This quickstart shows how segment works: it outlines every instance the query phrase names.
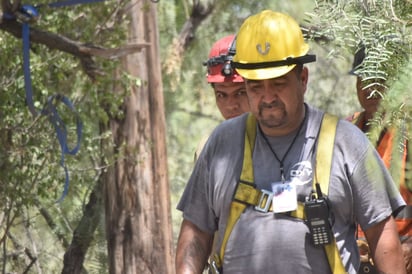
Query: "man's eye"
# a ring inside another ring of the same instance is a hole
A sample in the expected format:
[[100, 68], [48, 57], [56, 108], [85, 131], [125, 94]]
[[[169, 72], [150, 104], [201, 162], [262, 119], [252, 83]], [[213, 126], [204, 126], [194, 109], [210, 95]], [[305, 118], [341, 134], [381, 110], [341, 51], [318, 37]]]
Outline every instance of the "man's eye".
[[250, 87], [250, 91], [251, 90], [255, 92], [258, 91], [261, 87], [258, 85], [251, 85]]
[[285, 81], [276, 81], [278, 82], [274, 82], [273, 85], [276, 86], [281, 87], [287, 84], [287, 82]]

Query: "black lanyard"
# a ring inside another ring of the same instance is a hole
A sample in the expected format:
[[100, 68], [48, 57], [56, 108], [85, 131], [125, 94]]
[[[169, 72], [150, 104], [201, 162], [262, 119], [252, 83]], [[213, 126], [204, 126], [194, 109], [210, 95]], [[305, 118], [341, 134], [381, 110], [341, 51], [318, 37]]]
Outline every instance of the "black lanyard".
[[305, 114], [304, 118], [299, 127], [298, 130], [289, 146], [282, 158], [282, 159], [279, 158], [273, 149], [267, 138], [267, 137], [263, 132], [259, 124], [259, 129], [261, 133], [263, 138], [268, 146], [270, 150], [278, 162], [279, 162], [280, 166], [281, 179], [283, 183], [285, 181], [284, 172], [284, 161], [286, 157], [290, 151], [298, 137], [302, 128], [305, 123], [307, 114], [306, 116], [307, 111], [305, 109]]

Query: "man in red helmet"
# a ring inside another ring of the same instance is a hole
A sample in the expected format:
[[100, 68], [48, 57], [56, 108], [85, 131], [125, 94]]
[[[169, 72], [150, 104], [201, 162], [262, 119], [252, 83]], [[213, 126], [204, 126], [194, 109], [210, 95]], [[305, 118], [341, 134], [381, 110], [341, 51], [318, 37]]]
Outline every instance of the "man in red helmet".
[[[209, 53], [208, 60], [204, 64], [207, 68], [207, 82], [210, 83], [214, 91], [217, 106], [224, 119], [230, 119], [249, 111], [249, 106], [243, 78], [238, 74], [232, 66], [232, 60], [235, 53], [235, 35], [229, 35], [220, 39], [214, 43]], [[207, 139], [207, 136], [201, 140], [195, 153], [195, 160], [197, 159]]]
[[229, 119], [249, 111], [249, 107], [243, 78], [236, 72], [232, 66], [232, 59], [235, 53], [235, 46], [234, 41], [235, 35], [229, 35], [218, 40], [212, 47], [209, 54], [208, 60], [203, 64], [207, 66], [207, 80], [212, 86], [214, 90], [217, 106], [222, 115], [225, 119]]

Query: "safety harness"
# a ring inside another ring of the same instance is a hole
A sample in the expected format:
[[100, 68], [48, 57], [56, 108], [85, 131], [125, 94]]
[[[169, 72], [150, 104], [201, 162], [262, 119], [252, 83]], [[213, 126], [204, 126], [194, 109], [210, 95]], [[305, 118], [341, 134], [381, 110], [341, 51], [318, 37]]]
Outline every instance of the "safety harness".
[[[252, 156], [256, 135], [256, 118], [250, 113], [247, 118], [246, 125], [243, 165], [241, 175], [230, 207], [230, 211], [222, 243], [220, 248], [220, 252], [214, 254], [211, 268], [212, 272], [218, 273], [221, 272], [227, 242], [232, 231], [240, 216], [247, 206], [254, 206], [255, 210], [263, 212], [267, 212], [271, 210], [273, 194], [271, 191], [257, 189], [254, 180], [254, 176]], [[318, 182], [325, 193], [328, 193], [329, 181], [336, 128], [338, 117], [325, 113], [323, 119], [319, 136], [316, 158], [316, 164], [315, 175], [313, 179], [313, 189], [315, 189], [315, 184]], [[332, 242], [324, 246], [330, 268], [333, 273], [346, 273], [334, 237]], [[298, 208], [294, 211], [287, 213], [289, 216], [305, 220], [304, 204], [298, 201]]]

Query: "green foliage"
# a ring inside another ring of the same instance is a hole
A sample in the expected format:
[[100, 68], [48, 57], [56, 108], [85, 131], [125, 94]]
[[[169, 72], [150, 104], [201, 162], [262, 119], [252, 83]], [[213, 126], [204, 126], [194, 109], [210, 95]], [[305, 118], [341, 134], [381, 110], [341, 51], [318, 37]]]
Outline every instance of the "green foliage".
[[[328, 1], [318, 1], [314, 11], [308, 14], [307, 22], [311, 26], [311, 30], [308, 34], [308, 38], [315, 40], [325, 37], [328, 43], [333, 46], [329, 54], [330, 58], [339, 58], [348, 52], [352, 55], [362, 47], [365, 47], [365, 58], [361, 66], [355, 71], [362, 79], [365, 88], [370, 87], [374, 88], [374, 92], [383, 98], [379, 110], [370, 124], [372, 129], [368, 136], [373, 143], [377, 142], [384, 128], [389, 128], [395, 133], [393, 151], [393, 155], [399, 155], [399, 157], [393, 157], [390, 170], [395, 182], [399, 182], [400, 175], [399, 170], [401, 156], [405, 148], [406, 141], [411, 138], [411, 130], [409, 126], [411, 121], [410, 88], [407, 82], [410, 77], [410, 62], [412, 54], [411, 48], [412, 36], [411, 30], [412, 14], [412, 7], [408, 0], [396, 1], [354, 1], [342, 1], [335, 3]], [[383, 91], [376, 88], [377, 87], [384, 87]]]
[[[66, 53], [50, 49], [43, 45], [31, 43], [31, 77], [33, 85], [33, 96], [36, 108], [40, 111], [46, 103], [49, 95], [63, 94], [72, 101], [84, 125], [80, 151], [76, 156], [66, 155], [65, 160], [70, 176], [70, 186], [68, 196], [59, 204], [55, 203], [63, 192], [65, 177], [63, 169], [60, 165], [61, 152], [54, 128], [46, 116], [33, 117], [27, 109], [22, 64], [22, 41], [6, 33], [0, 35], [0, 70], [3, 72], [0, 77], [0, 114], [2, 121], [0, 128], [0, 140], [2, 144], [0, 151], [0, 204], [1, 208], [0, 225], [2, 253], [0, 267], [5, 272], [23, 273], [30, 262], [29, 257], [33, 256], [37, 260], [28, 273], [54, 273], [61, 272], [63, 255], [78, 222], [83, 213], [84, 206], [99, 176], [105, 169], [110, 159], [103, 159], [102, 142], [110, 143], [111, 134], [102, 130], [101, 124], [107, 124], [110, 118], [122, 115], [119, 106], [123, 100], [123, 95], [106, 92], [116, 84], [111, 76], [118, 61], [94, 59], [104, 75], [93, 82], [86, 76], [78, 59]], [[30, 27], [64, 35], [81, 43], [88, 43], [105, 47], [118, 47], [125, 39], [124, 24], [128, 21], [116, 22], [118, 11], [122, 4], [107, 1], [101, 4], [92, 4], [63, 8], [48, 8], [44, 6], [40, 8], [41, 19]], [[107, 263], [103, 223], [96, 235], [95, 245], [90, 248], [85, 266], [92, 273], [107, 273]], [[76, 143], [76, 126], [73, 113], [63, 104], [58, 104], [58, 111], [67, 128], [69, 148], [73, 148]]]
[[313, 13], [308, 13], [307, 23], [312, 26], [311, 30], [308, 34], [308, 38], [316, 40], [320, 37], [326, 37], [327, 42], [334, 47], [328, 55], [333, 58], [344, 56], [346, 52], [353, 54], [364, 46], [366, 55], [363, 65], [356, 71], [364, 80], [371, 84], [375, 84], [381, 81], [388, 81], [396, 79], [402, 67], [406, 64], [409, 55], [411, 51], [410, 42], [412, 38], [409, 27], [412, 18], [411, 16], [412, 8], [409, 1], [343, 1], [336, 4], [329, 1], [318, 1]]
[[[374, 143], [379, 139], [380, 133], [385, 127], [391, 129], [394, 136], [394, 145], [392, 153], [393, 153], [393, 160], [390, 167], [391, 174], [394, 179], [395, 183], [399, 184], [401, 173], [399, 173], [401, 162], [396, 160], [402, 158], [406, 148], [410, 152], [412, 148], [410, 140], [412, 136], [412, 129], [410, 125], [412, 124], [412, 95], [410, 85], [410, 80], [412, 76], [412, 62], [409, 61], [405, 66], [401, 68], [399, 73], [394, 81], [389, 82], [388, 89], [380, 106], [380, 110], [371, 123], [373, 129], [370, 134], [370, 138]], [[412, 190], [412, 168], [408, 165], [407, 165], [405, 174], [406, 184]]]

